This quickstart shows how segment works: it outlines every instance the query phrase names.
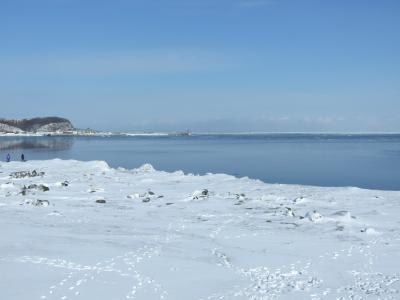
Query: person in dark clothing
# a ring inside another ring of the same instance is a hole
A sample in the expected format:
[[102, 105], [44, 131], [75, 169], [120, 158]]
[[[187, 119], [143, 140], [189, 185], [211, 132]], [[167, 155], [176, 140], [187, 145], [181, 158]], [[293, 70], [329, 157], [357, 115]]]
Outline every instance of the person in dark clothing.
[[6, 161], [9, 162], [11, 161], [11, 157], [9, 153], [8, 153], [6, 157]]
[[25, 161], [25, 157], [24, 154], [21, 154], [21, 161]]

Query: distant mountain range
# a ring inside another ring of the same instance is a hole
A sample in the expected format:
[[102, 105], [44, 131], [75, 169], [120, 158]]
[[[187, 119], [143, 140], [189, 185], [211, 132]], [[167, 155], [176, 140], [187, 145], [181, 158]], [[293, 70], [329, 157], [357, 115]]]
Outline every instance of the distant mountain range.
[[74, 127], [71, 122], [67, 119], [58, 117], [45, 117], [43, 118], [36, 118], [30, 119], [14, 120], [0, 119], [0, 133], [22, 133], [26, 132], [39, 133], [43, 133], [48, 132], [48, 133], [73, 131]]

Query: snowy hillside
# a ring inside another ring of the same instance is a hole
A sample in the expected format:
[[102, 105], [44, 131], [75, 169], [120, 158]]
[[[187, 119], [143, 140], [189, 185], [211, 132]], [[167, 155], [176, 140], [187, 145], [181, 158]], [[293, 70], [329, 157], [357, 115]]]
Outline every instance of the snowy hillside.
[[202, 176], [185, 175], [181, 172], [170, 173], [155, 171], [149, 164], [135, 170], [111, 169], [103, 162], [88, 162], [53, 160], [43, 161], [0, 163], [0, 298], [9, 300], [40, 299], [81, 299], [88, 300], [147, 299], [197, 300], [217, 299], [400, 299], [400, 192], [376, 191], [353, 188], [324, 188], [266, 184], [259, 181], [219, 174]]
[[44, 118], [40, 118], [17, 120], [12, 120], [0, 119], [0, 132], [9, 133], [34, 132], [46, 132], [44, 133], [53, 132], [59, 132], [70, 131], [74, 129], [72, 123], [68, 120], [64, 118], [54, 117], [48, 117]]

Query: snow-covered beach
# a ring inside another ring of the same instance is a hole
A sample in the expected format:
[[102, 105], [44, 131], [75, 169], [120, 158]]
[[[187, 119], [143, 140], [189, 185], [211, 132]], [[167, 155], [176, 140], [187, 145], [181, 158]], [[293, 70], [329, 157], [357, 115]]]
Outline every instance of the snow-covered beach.
[[269, 184], [260, 181], [221, 174], [197, 176], [180, 172], [169, 173], [155, 170], [148, 164], [134, 170], [112, 169], [103, 161], [84, 162], [67, 160], [0, 163], [0, 299], [19, 299], [175, 299], [400, 299], [400, 192], [365, 190], [351, 187], [331, 188]]

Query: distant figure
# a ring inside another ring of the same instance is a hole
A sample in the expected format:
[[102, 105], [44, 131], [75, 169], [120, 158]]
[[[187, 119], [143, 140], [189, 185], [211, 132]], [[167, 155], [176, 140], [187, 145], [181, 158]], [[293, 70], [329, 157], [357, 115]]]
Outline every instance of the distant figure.
[[21, 161], [25, 161], [25, 157], [24, 154], [21, 154]]
[[9, 162], [11, 161], [11, 157], [9, 153], [8, 153], [6, 157], [6, 161]]

